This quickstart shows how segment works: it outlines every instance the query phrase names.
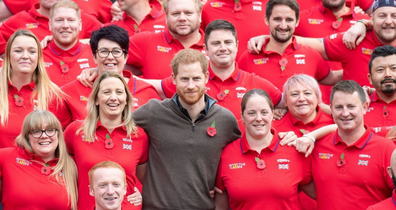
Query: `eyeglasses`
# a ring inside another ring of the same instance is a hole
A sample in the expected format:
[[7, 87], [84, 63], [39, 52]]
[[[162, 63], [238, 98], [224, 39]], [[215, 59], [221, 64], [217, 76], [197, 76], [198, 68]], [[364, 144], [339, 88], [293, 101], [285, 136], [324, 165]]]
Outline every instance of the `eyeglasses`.
[[57, 131], [57, 129], [53, 128], [47, 128], [49, 129], [41, 130], [32, 130], [30, 131], [31, 135], [35, 138], [40, 138], [43, 134], [44, 133], [49, 137], [51, 137], [55, 135]]
[[104, 48], [96, 50], [97, 53], [99, 57], [103, 58], [107, 58], [111, 52], [111, 54], [112, 54], [114, 58], [118, 58], [122, 56], [124, 54], [125, 50], [123, 49], [118, 48], [114, 48], [111, 50], [105, 49], [107, 48]]

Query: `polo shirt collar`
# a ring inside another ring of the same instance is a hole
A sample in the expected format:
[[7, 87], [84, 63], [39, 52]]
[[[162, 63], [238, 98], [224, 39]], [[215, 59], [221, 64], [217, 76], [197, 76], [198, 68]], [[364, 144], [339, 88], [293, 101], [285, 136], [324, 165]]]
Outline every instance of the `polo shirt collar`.
[[[385, 103], [387, 103], [379, 97], [377, 93], [377, 91], [375, 91], [370, 97], [370, 98], [372, 102], [381, 101]], [[396, 99], [392, 101], [388, 104], [395, 103], [396, 103]]]
[[[153, 19], [156, 19], [159, 15], [160, 12], [156, 9], [155, 5], [152, 5], [150, 4], [151, 9], [149, 13], [146, 16], [146, 17], [149, 16]], [[124, 12], [123, 19], [124, 20], [130, 19], [134, 21], [135, 22], [132, 17], [128, 15]]]
[[[35, 154], [31, 153], [27, 150], [19, 146], [16, 147], [16, 148], [20, 154], [25, 155], [25, 159], [26, 158], [29, 160], [33, 160], [44, 163], [46, 162], [39, 156]], [[56, 158], [47, 162], [51, 167], [56, 165], [58, 161], [58, 158]]]
[[[356, 15], [353, 9], [355, 5], [353, 4], [355, 3], [349, 0], [346, 0], [345, 5], [345, 6], [350, 8], [350, 12], [346, 14], [342, 15], [342, 17], [352, 16], [350, 17], [355, 18], [355, 14]], [[323, 14], [330, 14], [334, 16], [331, 10], [323, 6], [323, 5], [322, 3], [319, 7], [319, 11]]]
[[[32, 90], [34, 90], [35, 86], [35, 82], [33, 81], [30, 82], [30, 83], [23, 86], [21, 87], [28, 87]], [[10, 79], [8, 82], [8, 86], [11, 87], [16, 88], [12, 83]]]
[[[293, 51], [298, 49], [300, 45], [300, 44], [297, 43], [297, 40], [295, 36], [293, 34], [292, 38], [292, 41], [287, 47], [284, 52], [284, 55], [287, 50], [293, 50]], [[262, 47], [262, 53], [266, 54], [270, 54], [274, 52], [272, 51], [266, 51], [265, 48], [268, 43], [269, 43], [270, 39], [271, 38], [267, 38], [264, 43]]]
[[69, 50], [65, 51], [57, 46], [54, 40], [55, 39], [52, 39], [49, 45], [50, 48], [52, 52], [58, 56], [64, 54], [62, 53], [67, 53], [72, 56], [76, 55], [81, 49], [82, 48], [82, 44], [77, 40], [76, 44], [71, 48]]
[[40, 7], [40, 4], [38, 3], [31, 6], [33, 7], [29, 10], [29, 14], [35, 19], [40, 18], [44, 18], [49, 20], [49, 18], [41, 14], [37, 11]]
[[323, 113], [320, 107], [321, 106], [317, 106], [316, 111], [317, 113], [315, 118], [311, 121], [307, 123], [301, 122], [303, 121], [297, 120], [292, 114], [291, 116], [290, 112], [287, 112], [287, 114], [289, 117], [292, 124], [295, 125], [300, 122], [306, 125], [311, 124], [316, 125], [318, 124], [321, 117]]
[[[173, 42], [180, 42], [180, 41], [172, 37], [172, 36], [169, 31], [169, 29], [166, 29], [164, 32], [165, 38], [167, 43], [170, 44]], [[204, 42], [204, 34], [205, 34], [203, 30], [201, 29], [199, 29], [199, 33], [201, 34], [201, 39], [196, 43], [189, 48], [192, 48], [194, 46], [199, 46], [203, 48]]]
[[[269, 146], [263, 149], [270, 149], [274, 153], [279, 145], [280, 140], [278, 134], [278, 132], [273, 128], [272, 127], [270, 131], [273, 135], [273, 137]], [[243, 153], [247, 153], [248, 151], [252, 151], [256, 152], [256, 151], [251, 149], [246, 138], [246, 134], [245, 132], [241, 138], [240, 142], [241, 152]]]
[[[131, 92], [132, 95], [136, 93], [136, 87], [137, 83], [136, 82], [136, 78], [134, 78], [132, 73], [129, 71], [123, 70], [122, 73], [124, 78], [128, 78], [129, 79], [128, 84], [127, 82], [128, 87]], [[129, 87], [133, 87], [133, 89], [132, 91]]]
[[[96, 131], [97, 130], [101, 127], [107, 131], [108, 131], [106, 127], [101, 124], [100, 119], [97, 121]], [[124, 123], [123, 121], [121, 125], [116, 127], [114, 130], [121, 128], [122, 129], [126, 131], [126, 126], [125, 128]]]
[[[370, 130], [367, 125], [364, 125], [364, 127], [366, 130], [364, 134], [353, 144], [347, 147], [351, 147], [354, 146], [360, 149], [363, 149], [369, 141], [370, 141], [373, 134]], [[338, 143], [342, 142], [342, 141], [338, 133], [338, 128], [335, 133], [333, 141], [334, 145], [338, 144]]]
[[[238, 81], [239, 77], [241, 73], [238, 65], [236, 61], [235, 64], [235, 68], [233, 72], [230, 77], [225, 80], [227, 80], [231, 79], [235, 81]], [[212, 80], [221, 80], [213, 71], [210, 66], [210, 64], [208, 69], [209, 73], [209, 79]]]

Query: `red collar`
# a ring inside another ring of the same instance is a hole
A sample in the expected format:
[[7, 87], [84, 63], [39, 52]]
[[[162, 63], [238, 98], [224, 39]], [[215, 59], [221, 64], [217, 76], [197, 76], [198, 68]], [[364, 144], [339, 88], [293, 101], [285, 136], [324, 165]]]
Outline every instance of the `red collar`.
[[[264, 149], [270, 149], [273, 153], [276, 150], [279, 144], [280, 140], [278, 134], [278, 132], [273, 128], [272, 127], [270, 132], [273, 134], [273, 137], [269, 146], [266, 148]], [[246, 153], [249, 151], [253, 151], [250, 147], [246, 138], [246, 134], [244, 133], [240, 140], [240, 144], [242, 153]]]
[[62, 53], [67, 53], [72, 56], [76, 55], [81, 49], [82, 47], [82, 43], [81, 43], [77, 40], [76, 44], [71, 48], [69, 50], [65, 51], [58, 47], [53, 39], [50, 43], [49, 46], [49, 47], [54, 54], [58, 56], [64, 54]]
[[47, 19], [49, 22], [49, 18], [41, 14], [37, 11], [40, 7], [40, 4], [38, 3], [33, 5], [32, 5], [31, 9], [28, 11], [29, 13], [34, 19], [41, 18]]
[[[172, 37], [172, 36], [169, 31], [169, 29], [168, 29], [164, 31], [165, 35], [165, 38], [168, 44], [170, 44], [170, 43], [175, 41], [180, 42], [180, 41]], [[203, 30], [201, 29], [199, 29], [199, 33], [201, 34], [201, 39], [196, 43], [190, 47], [190, 48], [195, 45], [195, 46], [199, 46], [203, 47], [204, 43], [204, 34], [205, 34]]]
[[287, 114], [292, 124], [295, 125], [300, 122], [306, 125], [310, 124], [317, 125], [319, 123], [320, 117], [321, 117], [323, 113], [320, 107], [321, 106], [317, 106], [316, 110], [317, 114], [316, 112], [316, 117], [311, 121], [307, 123], [301, 122], [303, 121], [297, 120], [289, 111]]
[[[292, 41], [287, 47], [284, 52], [286, 52], [287, 49], [291, 48], [293, 50], [297, 50], [299, 48], [300, 44], [298, 44], [296, 39], [294, 35], [292, 37]], [[265, 48], [268, 43], [269, 43], [270, 39], [271, 38], [267, 38], [266, 40], [265, 38], [265, 42], [263, 46], [262, 47], [262, 53], [265, 54], [270, 54], [274, 52], [272, 51], [266, 51]]]
[[[225, 80], [227, 80], [231, 79], [235, 81], [238, 81], [241, 69], [240, 71], [238, 64], [235, 61], [235, 68], [233, 72], [230, 77]], [[208, 68], [209, 74], [210, 81], [211, 80], [218, 80], [222, 81], [212, 70], [209, 64], [209, 70]]]
[[[34, 90], [35, 86], [35, 85], [34, 81], [31, 81], [30, 83], [23, 86], [21, 87], [26, 87], [26, 86], [30, 88], [32, 90]], [[8, 86], [11, 87], [16, 88], [9, 79], [8, 84]]]
[[[366, 130], [364, 134], [354, 143], [353, 144], [348, 146], [349, 147], [354, 146], [360, 149], [363, 149], [365, 145], [369, 142], [373, 134], [370, 130], [367, 125], [364, 125], [364, 127]], [[340, 137], [338, 133], [338, 128], [335, 133], [333, 141], [334, 145], [339, 144], [337, 143], [343, 142]]]

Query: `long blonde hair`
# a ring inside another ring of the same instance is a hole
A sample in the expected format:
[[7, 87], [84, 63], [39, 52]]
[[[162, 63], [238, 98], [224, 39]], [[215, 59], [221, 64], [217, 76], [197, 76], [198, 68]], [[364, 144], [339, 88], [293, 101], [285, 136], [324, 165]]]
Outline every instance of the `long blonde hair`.
[[1, 71], [0, 98], [0, 119], [1, 126], [5, 126], [8, 121], [9, 116], [8, 83], [11, 79], [13, 71], [11, 64], [11, 47], [16, 37], [25, 36], [33, 38], [36, 42], [38, 50], [38, 59], [37, 66], [33, 74], [32, 79], [36, 86], [30, 99], [32, 101], [37, 97], [37, 109], [46, 110], [48, 109], [48, 103], [54, 99], [56, 99], [58, 104], [60, 104], [63, 96], [63, 93], [58, 86], [51, 82], [47, 74], [44, 63], [42, 50], [40, 42], [36, 36], [31, 32], [27, 30], [18, 30], [10, 37], [7, 43], [6, 48], [3, 66]]
[[95, 142], [95, 136], [97, 123], [99, 119], [99, 107], [95, 104], [100, 87], [102, 81], [108, 78], [116, 78], [120, 80], [124, 85], [125, 90], [127, 97], [126, 101], [127, 103], [122, 113], [123, 124], [126, 128], [127, 132], [127, 136], [130, 137], [132, 133], [136, 133], [137, 129], [136, 125], [132, 117], [133, 105], [132, 100], [132, 96], [129, 90], [126, 82], [122, 76], [119, 73], [111, 71], [103, 71], [96, 80], [94, 84], [93, 88], [88, 100], [87, 109], [88, 114], [86, 118], [83, 123], [82, 127], [76, 131], [77, 136], [83, 129], [83, 131], [86, 141], [91, 142]]
[[[58, 142], [58, 146], [55, 151], [55, 156], [58, 157], [58, 161], [54, 168], [53, 172], [51, 173], [50, 177], [54, 177], [58, 183], [64, 185], [67, 191], [72, 209], [77, 209], [78, 190], [77, 185], [77, 179], [78, 173], [77, 168], [74, 161], [67, 152], [66, 144], [64, 138], [61, 124], [54, 114], [49, 111], [43, 110], [36, 110], [27, 115], [24, 121], [21, 133], [16, 139], [16, 145], [20, 147], [33, 154], [35, 154], [31, 146], [29, 139], [29, 134], [31, 130], [41, 130], [44, 123], [47, 123], [47, 126], [53, 128], [57, 129]], [[62, 176], [64, 181], [60, 180]]]

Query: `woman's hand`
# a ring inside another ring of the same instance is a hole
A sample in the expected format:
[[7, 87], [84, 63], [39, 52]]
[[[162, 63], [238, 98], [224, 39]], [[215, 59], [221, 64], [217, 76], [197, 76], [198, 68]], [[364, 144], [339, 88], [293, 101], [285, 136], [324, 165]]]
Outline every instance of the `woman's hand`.
[[289, 146], [295, 146], [295, 140], [297, 139], [297, 135], [292, 131], [288, 131], [290, 132], [279, 132], [278, 135], [282, 140], [280, 142], [281, 145], [283, 146], [287, 144]]

